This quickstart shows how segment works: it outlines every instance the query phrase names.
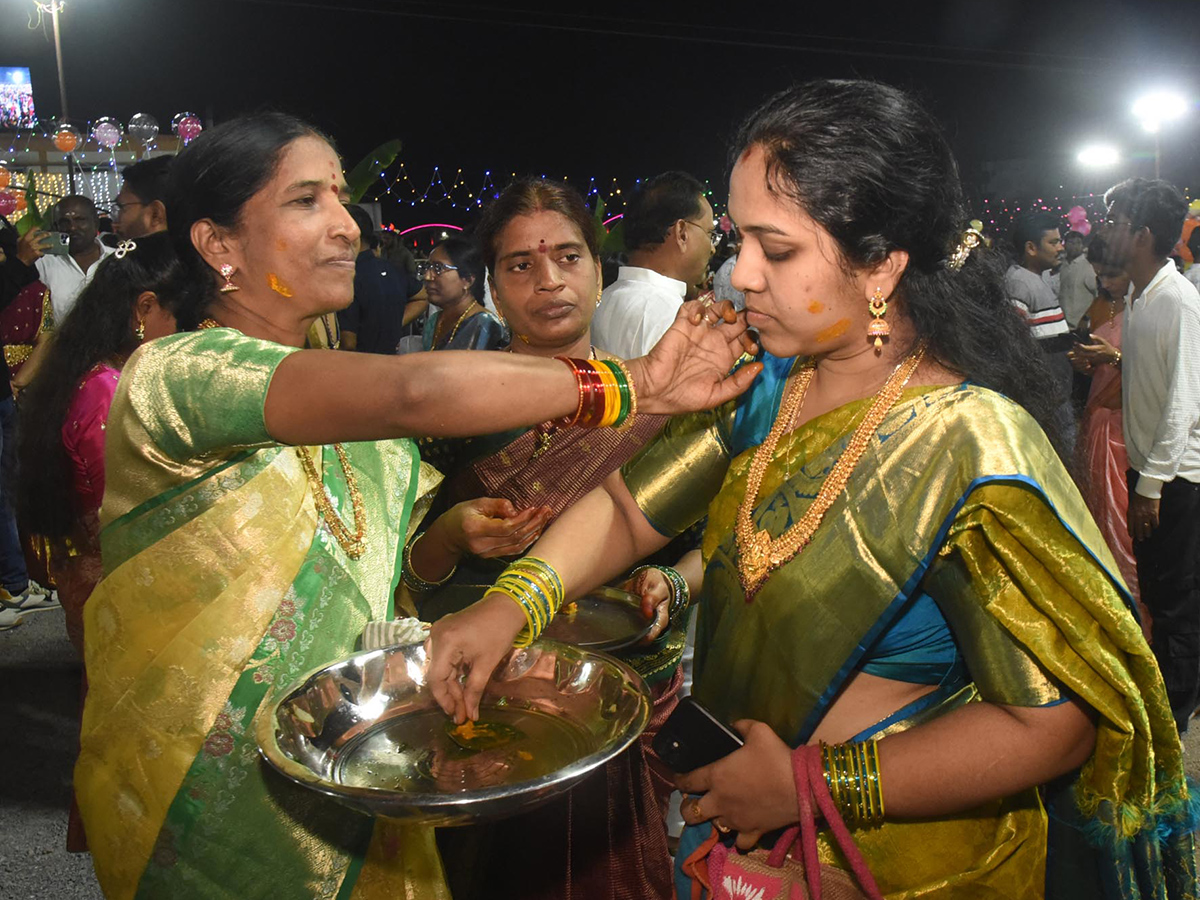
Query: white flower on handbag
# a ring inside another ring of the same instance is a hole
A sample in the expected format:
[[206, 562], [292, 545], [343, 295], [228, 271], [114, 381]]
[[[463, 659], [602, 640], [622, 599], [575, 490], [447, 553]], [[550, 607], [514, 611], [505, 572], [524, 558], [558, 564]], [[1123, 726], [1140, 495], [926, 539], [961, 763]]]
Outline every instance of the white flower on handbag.
[[757, 887], [747, 882], [739, 875], [736, 879], [729, 876], [724, 877], [722, 886], [732, 900], [765, 900], [765, 887]]

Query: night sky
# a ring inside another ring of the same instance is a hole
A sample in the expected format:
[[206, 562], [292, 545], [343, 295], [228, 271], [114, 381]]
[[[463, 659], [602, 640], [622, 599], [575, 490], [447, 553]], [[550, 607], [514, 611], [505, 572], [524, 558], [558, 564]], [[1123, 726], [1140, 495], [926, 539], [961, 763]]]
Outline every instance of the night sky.
[[[998, 2], [898, 3], [890, 8], [859, 3], [654, 2], [540, 6], [527, 0], [510, 3], [259, 0], [69, 0], [63, 15], [67, 89], [74, 121], [151, 112], [166, 127], [174, 113], [186, 109], [217, 120], [271, 106], [304, 115], [336, 138], [349, 164], [386, 138], [401, 137], [408, 171], [427, 178], [433, 165], [481, 176], [484, 170], [621, 179], [623, 184], [668, 168], [684, 168], [722, 188], [727, 138], [738, 120], [766, 95], [794, 80], [817, 76], [877, 78], [915, 90], [933, 107], [948, 129], [970, 184], [983, 184], [984, 163], [1023, 157], [1046, 161], [1037, 193], [1073, 177], [1086, 188], [1086, 177], [1073, 173], [1072, 156], [1086, 139], [1107, 139], [1137, 157], [1115, 174], [1149, 174], [1145, 155], [1153, 146], [1128, 111], [1135, 95], [1146, 88], [1166, 83], [1200, 97], [1200, 2], [1154, 3]], [[30, 66], [40, 115], [55, 115], [59, 106], [52, 45], [41, 32], [26, 28], [33, 0], [0, 0], [0, 64]], [[1164, 177], [1200, 187], [1200, 113], [1164, 135]], [[397, 209], [397, 220], [416, 215]]]

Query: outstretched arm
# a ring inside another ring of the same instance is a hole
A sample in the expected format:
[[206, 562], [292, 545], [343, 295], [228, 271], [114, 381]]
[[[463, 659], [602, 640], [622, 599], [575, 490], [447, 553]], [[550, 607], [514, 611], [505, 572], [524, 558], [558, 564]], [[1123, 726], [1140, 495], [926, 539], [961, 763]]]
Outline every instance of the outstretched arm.
[[[461, 436], [494, 433], [574, 414], [580, 401], [572, 371], [560, 361], [484, 351], [447, 351], [393, 356], [315, 351], [293, 352], [277, 366], [264, 404], [267, 433], [281, 443], [306, 445], [413, 436]], [[628, 362], [641, 413], [672, 414], [715, 407], [745, 391], [761, 367], [757, 363], [727, 375], [745, 348], [754, 346], [746, 336], [744, 318], [736, 316], [728, 304], [722, 309], [686, 303], [670, 330], [648, 356]]]
[[[635, 503], [618, 471], [562, 514], [533, 547], [530, 554], [548, 561], [562, 578], [565, 597], [573, 598], [616, 576], [637, 561], [665, 546], [669, 539], [652, 528]], [[472, 607], [434, 622], [431, 634], [431, 658], [428, 680], [436, 700], [458, 722], [479, 717], [479, 697], [497, 664], [511, 648], [526, 619], [518, 604], [503, 594], [490, 593]], [[465, 684], [458, 679], [465, 674]]]

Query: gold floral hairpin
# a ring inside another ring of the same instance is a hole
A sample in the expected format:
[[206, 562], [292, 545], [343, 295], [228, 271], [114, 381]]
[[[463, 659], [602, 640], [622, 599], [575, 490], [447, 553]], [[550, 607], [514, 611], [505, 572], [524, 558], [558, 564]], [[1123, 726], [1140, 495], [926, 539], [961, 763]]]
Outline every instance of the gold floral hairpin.
[[136, 249], [137, 247], [136, 243], [132, 240], [123, 240], [117, 247], [114, 253], [115, 258], [119, 259], [123, 259], [126, 254]]
[[984, 242], [984, 238], [981, 232], [973, 227], [969, 227], [962, 235], [958, 244], [946, 264], [952, 271], [958, 271], [962, 269], [972, 251]]

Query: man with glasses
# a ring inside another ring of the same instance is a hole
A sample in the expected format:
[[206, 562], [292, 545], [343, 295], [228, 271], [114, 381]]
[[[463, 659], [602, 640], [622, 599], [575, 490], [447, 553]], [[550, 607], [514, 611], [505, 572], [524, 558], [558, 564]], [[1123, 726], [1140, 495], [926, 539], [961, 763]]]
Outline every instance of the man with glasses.
[[171, 163], [174, 157], [162, 156], [137, 162], [124, 170], [122, 186], [113, 205], [113, 228], [116, 234], [125, 239], [135, 239], [167, 230], [166, 193]]
[[1164, 678], [1177, 727], [1182, 735], [1200, 698], [1200, 295], [1169, 258], [1186, 216], [1187, 202], [1174, 186], [1164, 181], [1133, 178], [1112, 187], [1105, 195], [1107, 217], [1103, 234], [1114, 261], [1131, 277], [1131, 291], [1124, 313], [1121, 353], [1112, 361], [1121, 368], [1124, 433], [1130, 468], [1128, 524], [1136, 557], [1141, 598], [1152, 615], [1152, 645]]
[[696, 294], [720, 236], [713, 220], [713, 211], [698, 180], [684, 172], [667, 172], [648, 180], [630, 200], [623, 221], [628, 263], [620, 267], [617, 279], [603, 291], [601, 303], [592, 322], [592, 335], [597, 347], [627, 360], [644, 355], [670, 327], [683, 301]]

